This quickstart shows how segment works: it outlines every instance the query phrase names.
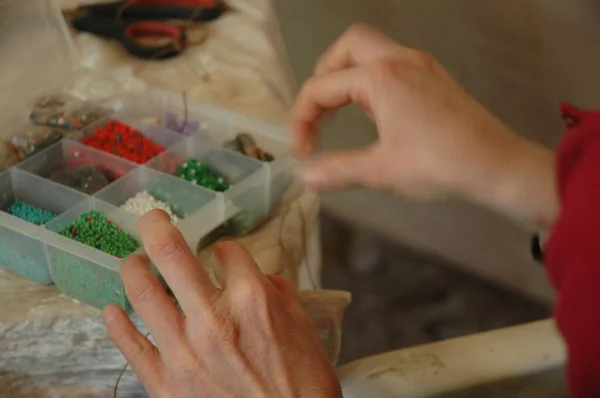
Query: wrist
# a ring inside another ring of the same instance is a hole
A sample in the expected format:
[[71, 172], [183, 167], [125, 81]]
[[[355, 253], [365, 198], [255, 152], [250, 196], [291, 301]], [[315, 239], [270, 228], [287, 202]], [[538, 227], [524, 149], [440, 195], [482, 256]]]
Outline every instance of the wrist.
[[303, 398], [343, 398], [342, 392], [341, 385], [336, 377], [333, 377], [330, 381], [328, 386], [320, 388], [316, 388], [309, 391], [305, 391], [302, 395]]
[[559, 209], [554, 164], [554, 155], [552, 151], [524, 138], [512, 134], [504, 144], [488, 149], [488, 160], [480, 175], [480, 179], [476, 180], [470, 188], [470, 195], [476, 200], [490, 207], [516, 219], [533, 223], [536, 227], [547, 228], [553, 223]]

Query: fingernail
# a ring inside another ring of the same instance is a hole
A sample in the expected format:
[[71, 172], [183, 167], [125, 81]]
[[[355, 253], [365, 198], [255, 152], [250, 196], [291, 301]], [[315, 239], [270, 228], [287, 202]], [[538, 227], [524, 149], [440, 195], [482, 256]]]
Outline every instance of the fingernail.
[[320, 187], [326, 185], [327, 181], [327, 176], [323, 171], [315, 167], [309, 166], [300, 170], [300, 178], [304, 183], [304, 184], [308, 185], [312, 187]]
[[212, 270], [213, 274], [216, 278], [216, 282], [220, 282], [221, 272], [219, 262], [214, 252], [213, 251], [207, 261], [207, 267]]

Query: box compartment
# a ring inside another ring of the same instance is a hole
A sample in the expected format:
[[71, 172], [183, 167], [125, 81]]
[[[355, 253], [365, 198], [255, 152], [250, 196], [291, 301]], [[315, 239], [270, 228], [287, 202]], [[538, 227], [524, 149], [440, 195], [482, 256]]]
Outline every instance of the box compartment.
[[246, 233], [263, 221], [269, 212], [269, 192], [268, 169], [264, 163], [232, 151], [222, 148], [202, 139], [194, 137], [189, 137], [179, 144], [173, 147], [148, 164], [151, 168], [173, 175], [180, 164], [192, 159], [207, 166], [212, 172], [221, 177], [230, 185], [229, 189], [221, 194], [224, 205], [225, 213], [234, 217], [227, 222], [228, 234], [236, 236]]
[[43, 227], [39, 226], [7, 213], [10, 206], [18, 199], [37, 207], [51, 212], [59, 216], [74, 206], [86, 200], [86, 196], [75, 191], [23, 171], [14, 168], [7, 172], [0, 175], [0, 267], [7, 269], [39, 284], [48, 285], [53, 283], [51, 277], [43, 239]]
[[[125, 175], [134, 169], [136, 165], [123, 159], [89, 147], [68, 139], [63, 139], [62, 141], [31, 157], [18, 165], [17, 168], [49, 179], [57, 178], [57, 172], [84, 168], [89, 171], [92, 167], [101, 173], [94, 171], [90, 181], [83, 181], [75, 187], [70, 187], [88, 194], [93, 194], [104, 188], [111, 183]], [[64, 175], [57, 182], [63, 184], [67, 180], [73, 179]], [[91, 174], [86, 170], [86, 175]]]
[[[127, 311], [131, 312], [131, 306], [126, 296], [119, 270], [125, 258], [120, 259], [97, 249], [61, 235], [60, 232], [84, 214], [90, 211], [97, 211], [141, 243], [137, 225], [138, 218], [118, 208], [95, 198], [90, 198], [72, 208], [47, 224], [43, 237], [48, 246], [47, 249], [51, 276], [59, 290], [63, 293], [73, 298], [100, 309], [109, 304], [117, 304]], [[137, 252], [142, 252], [141, 245]]]
[[[159, 125], [149, 125], [140, 120], [136, 120], [132, 113], [128, 112], [127, 109], [110, 115], [91, 124], [72, 137], [80, 141], [94, 135], [97, 130], [102, 128], [112, 121], [117, 121], [126, 125], [136, 130], [142, 135], [151, 140], [155, 143], [167, 149], [183, 140], [183, 136], [163, 127]], [[119, 156], [117, 153], [111, 153], [112, 155]]]
[[116, 207], [120, 207], [130, 198], [143, 191], [147, 191], [157, 199], [169, 205], [171, 209], [179, 219], [177, 226], [193, 251], [201, 237], [220, 224], [224, 218], [223, 202], [221, 197], [216, 193], [178, 178], [147, 167], [141, 166], [96, 194], [95, 197]]

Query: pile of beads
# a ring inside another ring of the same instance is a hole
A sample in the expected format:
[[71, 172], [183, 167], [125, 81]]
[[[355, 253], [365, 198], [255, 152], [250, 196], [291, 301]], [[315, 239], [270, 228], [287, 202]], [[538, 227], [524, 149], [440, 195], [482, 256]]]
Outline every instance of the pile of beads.
[[176, 224], [179, 220], [178, 216], [174, 212], [168, 204], [157, 199], [147, 191], [142, 191], [126, 201], [121, 207], [124, 210], [136, 215], [142, 216], [151, 210], [158, 209], [164, 210], [169, 216], [173, 224]]
[[19, 162], [18, 152], [16, 150], [10, 143], [6, 141], [0, 140], [0, 173], [8, 169]]
[[42, 150], [59, 141], [63, 138], [61, 132], [55, 129], [44, 126], [33, 126], [25, 131], [15, 135], [10, 138], [10, 142], [18, 153], [19, 160], [23, 160], [28, 157]]
[[12, 215], [34, 224], [39, 225], [43, 225], [50, 221], [58, 215], [51, 212], [37, 207], [21, 200], [17, 200], [8, 208], [8, 213]]
[[229, 189], [230, 185], [222, 178], [213, 173], [207, 166], [193, 159], [190, 159], [182, 164], [176, 169], [175, 176], [179, 177], [191, 182], [196, 185], [199, 185], [217, 192], [223, 192]]
[[236, 138], [226, 142], [222, 145], [226, 148], [240, 153], [253, 158], [261, 161], [270, 162], [274, 160], [274, 157], [270, 154], [262, 150], [256, 143], [254, 139], [250, 134], [246, 133], [241, 133], [236, 136]]
[[108, 185], [110, 181], [104, 173], [99, 168], [91, 166], [79, 166], [74, 168], [67, 167], [61, 168], [52, 173], [49, 178], [53, 181], [77, 190], [86, 194], [91, 195], [97, 192]]
[[143, 164], [165, 151], [165, 147], [161, 146], [145, 136], [134, 128], [116, 120], [111, 120], [105, 125], [96, 129], [92, 135], [83, 139], [81, 142], [92, 147], [121, 157], [133, 162]]
[[40, 98], [33, 106], [30, 116], [31, 121], [35, 124], [61, 128], [69, 130], [78, 130], [95, 121], [105, 116], [108, 112], [103, 107], [87, 101], [82, 101], [76, 98], [65, 95], [54, 95]]
[[58, 131], [44, 126], [35, 126], [22, 133], [13, 135], [6, 140], [0, 140], [0, 172], [5, 170], [22, 161], [40, 151], [59, 141], [63, 138], [62, 134]]
[[107, 156], [104, 153], [93, 150], [83, 150], [80, 148], [75, 147], [69, 148], [68, 155], [68, 165], [72, 168], [83, 166], [88, 166], [95, 167], [105, 175], [110, 183], [126, 174], [132, 169], [132, 165], [127, 162]]
[[138, 249], [140, 243], [129, 234], [123, 230], [117, 225], [100, 213], [96, 211], [91, 211], [82, 215], [75, 221], [66, 227], [60, 233], [61, 235], [102, 251], [118, 258], [124, 258]]

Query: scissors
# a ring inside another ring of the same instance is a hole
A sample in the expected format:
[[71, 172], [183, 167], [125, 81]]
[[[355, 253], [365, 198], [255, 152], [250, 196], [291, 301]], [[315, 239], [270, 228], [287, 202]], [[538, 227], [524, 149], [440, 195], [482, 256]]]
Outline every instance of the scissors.
[[166, 21], [207, 22], [216, 19], [225, 12], [225, 4], [219, 0], [125, 0], [104, 4], [96, 4], [81, 6], [73, 12], [72, 26], [77, 30], [94, 34], [107, 38], [117, 39], [130, 54], [142, 59], [165, 59], [174, 57], [182, 53], [188, 45], [188, 35], [185, 27]]

